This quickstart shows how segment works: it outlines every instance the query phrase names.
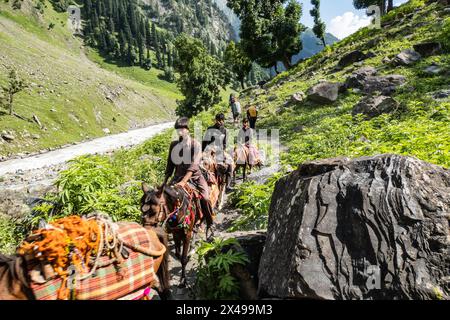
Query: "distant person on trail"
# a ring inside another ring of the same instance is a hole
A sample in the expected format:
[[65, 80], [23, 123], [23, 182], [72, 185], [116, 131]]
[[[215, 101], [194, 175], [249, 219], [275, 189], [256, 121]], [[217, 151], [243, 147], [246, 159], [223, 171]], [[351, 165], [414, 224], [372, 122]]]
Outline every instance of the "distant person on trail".
[[257, 109], [255, 105], [250, 105], [250, 106], [247, 110], [247, 118], [249, 119], [250, 127], [251, 129], [255, 130], [256, 128], [256, 123], [258, 115], [258, 113]]
[[237, 124], [241, 113], [241, 107], [238, 98], [233, 95], [230, 98], [231, 109], [232, 111], [234, 124]]
[[197, 189], [201, 196], [200, 204], [208, 225], [212, 225], [213, 221], [213, 211], [210, 200], [208, 184], [203, 175], [200, 168], [200, 164], [202, 157], [201, 146], [199, 142], [192, 138], [189, 133], [189, 119], [184, 117], [177, 119], [175, 124], [175, 128], [179, 137], [179, 141], [173, 141], [170, 145], [169, 152], [165, 174], [164, 187], [174, 172], [175, 172], [173, 179], [171, 180], [171, 184], [184, 188], [188, 182], [194, 186]]
[[225, 120], [225, 115], [222, 113], [218, 113], [215, 118], [215, 125], [208, 127], [204, 138], [202, 144], [202, 150], [204, 151], [209, 146], [215, 147], [216, 157], [218, 164], [223, 164], [226, 169], [226, 187], [227, 191], [231, 190], [232, 175], [232, 171], [233, 167], [231, 156], [227, 155], [227, 131], [224, 126]]

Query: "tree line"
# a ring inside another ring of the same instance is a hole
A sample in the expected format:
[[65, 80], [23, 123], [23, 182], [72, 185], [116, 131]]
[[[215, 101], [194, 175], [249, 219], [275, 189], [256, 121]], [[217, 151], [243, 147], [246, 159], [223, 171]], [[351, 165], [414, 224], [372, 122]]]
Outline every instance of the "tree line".
[[[168, 40], [174, 37], [167, 32], [159, 30], [154, 23], [153, 23], [141, 13], [135, 0], [113, 0], [101, 1], [83, 0], [82, 15], [85, 21], [84, 30], [84, 35], [86, 43], [91, 46], [98, 48], [101, 53], [113, 60], [132, 66], [138, 65], [148, 70], [152, 68], [153, 65], [160, 69], [172, 68], [175, 54]], [[155, 52], [156, 61], [152, 61], [151, 50]]]

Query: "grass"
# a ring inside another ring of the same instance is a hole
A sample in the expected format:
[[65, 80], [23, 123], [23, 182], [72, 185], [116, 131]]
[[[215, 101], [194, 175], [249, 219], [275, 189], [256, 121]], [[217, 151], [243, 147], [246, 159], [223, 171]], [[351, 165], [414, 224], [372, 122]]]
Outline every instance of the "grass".
[[[413, 18], [386, 30], [363, 29], [330, 47], [325, 51], [281, 74], [270, 82], [267, 93], [256, 96], [255, 92], [249, 92], [241, 98], [245, 103], [251, 101], [260, 104], [262, 119], [259, 124], [268, 128], [280, 128], [282, 141], [290, 150], [281, 156], [284, 163], [295, 166], [305, 161], [341, 156], [352, 157], [368, 156], [383, 153], [395, 153], [414, 157], [446, 167], [450, 167], [450, 101], [437, 101], [431, 98], [430, 93], [448, 88], [448, 79], [445, 74], [429, 76], [422, 71], [434, 62], [446, 70], [450, 70], [450, 55], [447, 53], [423, 59], [418, 63], [410, 67], [393, 67], [382, 62], [384, 57], [392, 57], [402, 50], [410, 48], [416, 43], [446, 39], [445, 30], [446, 20], [440, 21], [438, 15], [439, 9], [435, 3], [424, 7], [421, 1], [412, 1], [401, 7], [384, 19], [390, 19], [413, 12], [417, 9], [421, 9]], [[396, 113], [383, 115], [368, 121], [350, 116], [353, 106], [361, 100], [362, 95], [351, 90], [345, 94], [341, 94], [338, 101], [328, 106], [319, 106], [306, 102], [290, 107], [283, 107], [284, 103], [294, 93], [300, 91], [306, 92], [311, 86], [323, 79], [334, 82], [343, 81], [357, 67], [351, 66], [337, 72], [332, 71], [343, 54], [357, 49], [368, 51], [367, 42], [375, 38], [379, 38], [379, 43], [370, 49], [375, 53], [375, 57], [364, 61], [364, 66], [374, 66], [380, 69], [379, 74], [401, 74], [407, 78], [407, 84], [396, 92], [393, 97], [402, 105]]]

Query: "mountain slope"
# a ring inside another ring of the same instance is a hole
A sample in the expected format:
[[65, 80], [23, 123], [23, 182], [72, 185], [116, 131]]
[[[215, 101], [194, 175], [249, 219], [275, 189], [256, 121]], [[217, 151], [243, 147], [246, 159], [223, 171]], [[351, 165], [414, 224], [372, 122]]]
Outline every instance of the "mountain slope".
[[[445, 9], [436, 2], [427, 4], [423, 1], [413, 0], [398, 8], [383, 19], [383, 29], [363, 29], [311, 58], [300, 63], [291, 70], [281, 74], [261, 89], [251, 91], [242, 96], [243, 105], [250, 101], [260, 105], [262, 118], [259, 125], [268, 128], [280, 128], [282, 141], [290, 150], [281, 156], [284, 163], [296, 166], [304, 161], [341, 156], [354, 157], [384, 153], [393, 153], [414, 156], [426, 161], [450, 168], [450, 108], [449, 95], [450, 57], [449, 52], [450, 8]], [[292, 94], [299, 92], [307, 93], [310, 88], [322, 81], [343, 82], [355, 71], [364, 66], [371, 66], [377, 68], [379, 76], [397, 74], [406, 77], [406, 84], [398, 88], [391, 96], [400, 104], [396, 112], [386, 113], [368, 120], [361, 117], [353, 117], [352, 113], [354, 106], [364, 99], [362, 90], [351, 89], [339, 94], [337, 101], [327, 105], [316, 105], [308, 99], [298, 103], [290, 103]], [[423, 58], [416, 63], [408, 66], [397, 66], [387, 62], [406, 49], [410, 49], [414, 45], [428, 42], [440, 42], [447, 51]], [[339, 61], [354, 50], [372, 53], [371, 57], [341, 69], [336, 68]], [[434, 70], [439, 69], [434, 73], [426, 70]]]
[[[8, 70], [13, 67], [29, 85], [27, 89], [16, 95], [14, 109], [20, 115], [29, 119], [35, 114], [44, 128], [40, 129], [37, 124], [4, 114], [0, 116], [0, 132], [8, 132], [16, 138], [10, 143], [0, 139], [0, 158], [21, 152], [31, 152], [104, 135], [103, 129], [108, 128], [111, 133], [122, 132], [131, 128], [171, 119], [176, 102], [180, 95], [175, 85], [158, 79], [160, 71], [154, 70], [147, 72], [137, 67], [123, 68], [109, 65], [101, 59], [95, 51], [86, 49], [81, 39], [72, 35], [66, 25], [67, 13], [56, 13], [47, 1], [42, 13], [36, 9], [36, 1], [24, 0], [20, 10], [13, 10], [9, 4], [0, 2], [0, 84], [6, 84]], [[90, 60], [85, 54], [97, 59], [98, 64]]]

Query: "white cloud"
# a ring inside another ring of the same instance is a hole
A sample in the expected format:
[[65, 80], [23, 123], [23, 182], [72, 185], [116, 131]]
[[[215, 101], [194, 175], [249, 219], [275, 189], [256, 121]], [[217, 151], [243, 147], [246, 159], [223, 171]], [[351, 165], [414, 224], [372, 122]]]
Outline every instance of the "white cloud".
[[329, 32], [338, 38], [342, 39], [352, 34], [361, 28], [366, 26], [370, 24], [372, 19], [371, 17], [361, 16], [356, 15], [352, 12], [345, 12], [343, 15], [335, 17], [331, 21], [329, 25]]

